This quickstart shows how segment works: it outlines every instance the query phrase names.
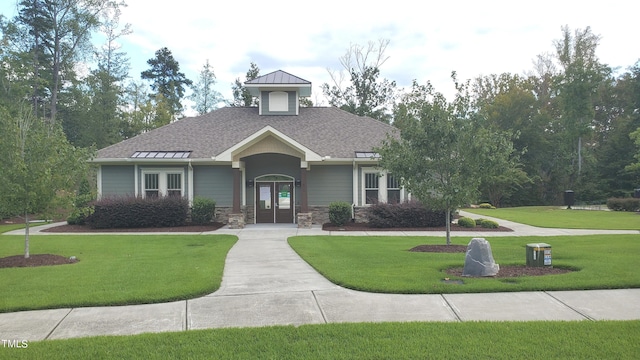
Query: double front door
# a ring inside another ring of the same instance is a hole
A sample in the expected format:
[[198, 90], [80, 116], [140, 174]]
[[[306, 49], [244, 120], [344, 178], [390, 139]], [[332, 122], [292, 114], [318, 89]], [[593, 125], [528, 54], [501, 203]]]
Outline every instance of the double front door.
[[293, 196], [293, 182], [256, 182], [256, 197], [256, 223], [293, 223], [293, 209], [294, 205]]

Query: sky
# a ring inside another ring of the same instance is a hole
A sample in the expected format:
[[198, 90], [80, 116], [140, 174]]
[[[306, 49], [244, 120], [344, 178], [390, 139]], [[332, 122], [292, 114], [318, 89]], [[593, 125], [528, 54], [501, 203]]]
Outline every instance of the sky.
[[[390, 41], [385, 53], [389, 58], [380, 68], [382, 77], [396, 81], [399, 87], [408, 89], [414, 79], [423, 84], [430, 80], [437, 90], [451, 97], [455, 90], [449, 74], [455, 70], [460, 81], [484, 75], [504, 73], [522, 74], [533, 70], [533, 60], [540, 54], [554, 52], [553, 41], [562, 38], [561, 27], [567, 25], [573, 30], [591, 26], [592, 32], [601, 36], [597, 54], [601, 62], [623, 71], [640, 59], [640, 46], [637, 40], [637, 16], [640, 11], [640, 2], [626, 0], [592, 1], [557, 0], [519, 1], [411, 1], [401, 0], [378, 2], [325, 0], [321, 2], [247, 0], [215, 2], [192, 0], [127, 0], [128, 6], [122, 10], [121, 23], [130, 23], [134, 32], [121, 40], [122, 48], [130, 58], [130, 76], [138, 81], [140, 72], [148, 69], [147, 60], [153, 58], [158, 49], [167, 46], [187, 77], [195, 82], [206, 60], [210, 63], [217, 77], [216, 90], [231, 99], [231, 85], [237, 77], [244, 81], [250, 62], [255, 62], [263, 75], [279, 69], [312, 82], [313, 91], [311, 99], [315, 104], [327, 105], [319, 85], [331, 81], [327, 69], [341, 70], [340, 59], [353, 43], [363, 45], [383, 39]], [[16, 15], [15, 0], [1, 0], [0, 13], [8, 17]]]

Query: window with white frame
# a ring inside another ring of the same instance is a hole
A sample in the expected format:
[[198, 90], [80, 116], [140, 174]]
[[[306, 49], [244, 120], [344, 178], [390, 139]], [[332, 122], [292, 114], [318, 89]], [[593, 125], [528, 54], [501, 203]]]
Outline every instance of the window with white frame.
[[364, 186], [365, 200], [365, 204], [376, 204], [379, 200], [379, 173], [375, 172], [365, 172], [364, 175]]
[[400, 180], [391, 174], [374, 168], [362, 168], [362, 204], [367, 205], [374, 204], [379, 202], [392, 203], [399, 203], [405, 200], [404, 199], [405, 195], [400, 183]]
[[386, 178], [387, 180], [387, 203], [401, 203], [401, 189], [400, 184], [397, 178], [391, 174], [387, 174]]
[[183, 196], [184, 192], [183, 181], [184, 174], [183, 171], [163, 170], [143, 170], [143, 179], [144, 179], [142, 192], [145, 197], [164, 196]]
[[279, 91], [269, 92], [269, 111], [289, 111], [288, 100], [288, 93]]

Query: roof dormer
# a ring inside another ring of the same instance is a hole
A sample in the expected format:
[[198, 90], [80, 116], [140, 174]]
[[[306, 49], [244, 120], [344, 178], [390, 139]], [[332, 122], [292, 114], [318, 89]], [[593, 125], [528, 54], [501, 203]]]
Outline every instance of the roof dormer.
[[311, 82], [292, 75], [283, 71], [279, 70], [245, 82], [245, 86], [251, 95], [259, 98], [259, 115], [298, 115], [299, 111], [299, 97], [309, 97], [311, 94]]

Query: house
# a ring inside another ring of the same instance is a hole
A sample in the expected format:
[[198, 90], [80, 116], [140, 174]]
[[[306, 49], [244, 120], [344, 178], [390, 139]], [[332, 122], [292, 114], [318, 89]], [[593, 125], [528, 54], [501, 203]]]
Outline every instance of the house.
[[219, 221], [228, 221], [231, 227], [243, 227], [245, 223], [296, 223], [303, 227], [328, 222], [328, 206], [333, 201], [345, 201], [353, 204], [357, 216], [366, 205], [379, 201], [401, 201], [405, 196], [396, 179], [377, 168], [376, 154], [372, 151], [393, 131], [393, 127], [371, 118], [358, 116], [333, 107], [300, 107], [299, 98], [311, 96], [311, 82], [282, 71], [276, 71], [244, 83], [246, 88], [259, 99], [259, 107], [225, 107], [197, 117], [186, 118], [99, 150], [93, 162], [98, 165], [98, 196], [129, 195], [139, 196], [180, 195], [192, 200], [196, 195], [216, 200], [216, 215]]

